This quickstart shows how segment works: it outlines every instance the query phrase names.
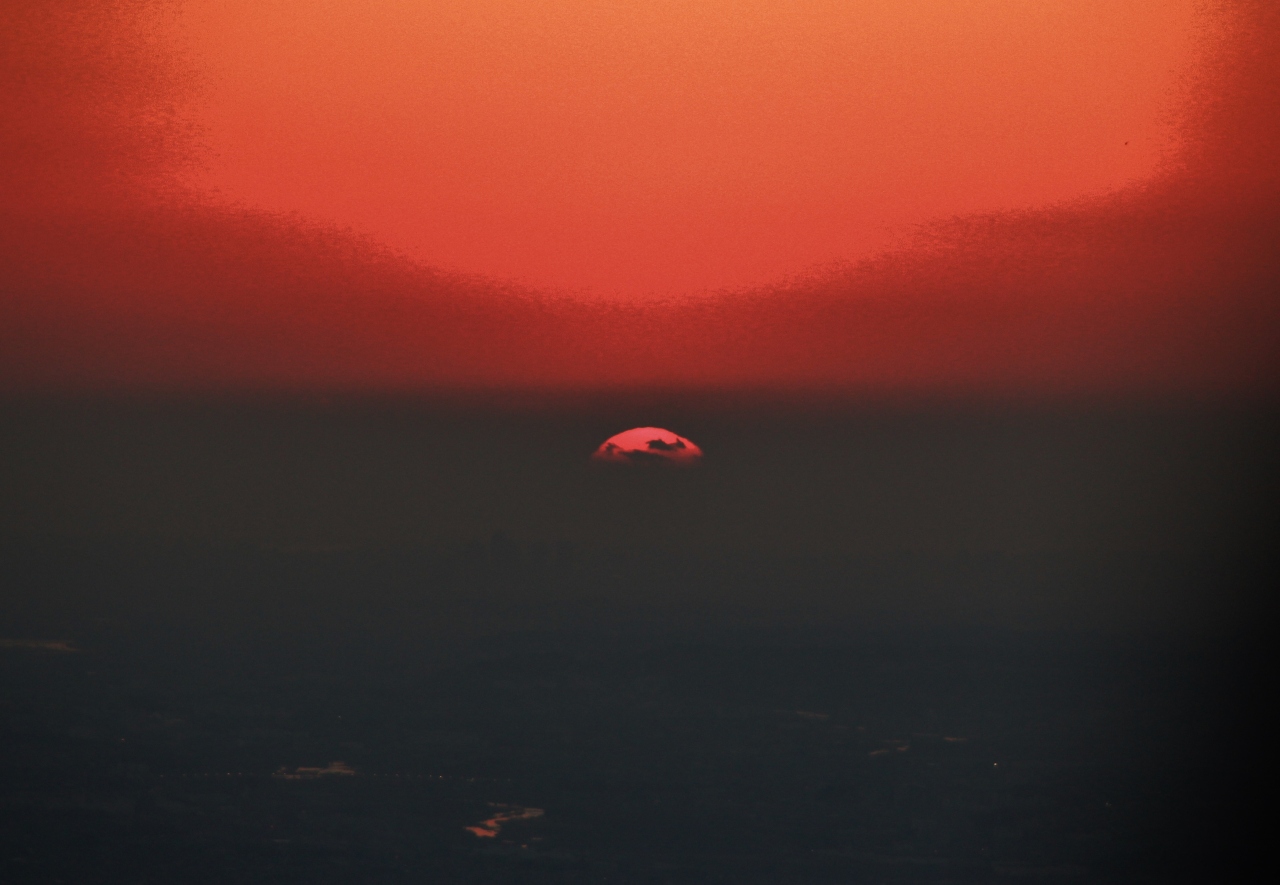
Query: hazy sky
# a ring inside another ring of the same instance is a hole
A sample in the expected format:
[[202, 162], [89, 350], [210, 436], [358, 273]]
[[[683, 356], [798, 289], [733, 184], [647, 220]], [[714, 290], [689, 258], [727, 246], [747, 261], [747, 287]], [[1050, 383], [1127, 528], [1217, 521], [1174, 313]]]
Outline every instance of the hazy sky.
[[1079, 0], [1030, 4], [1016, 0], [831, 0], [602, 3], [591, 0], [231, 0], [194, 0], [175, 23], [202, 79], [197, 111], [211, 155], [194, 180], [229, 200], [348, 225], [435, 265], [552, 288], [631, 296], [759, 285], [824, 262], [860, 257], [909, 223], [969, 213], [1030, 207], [1104, 193], [1147, 178], [1176, 150], [1176, 115], [1198, 47], [1197, 0]]
[[[467, 387], [817, 388], [873, 395], [1233, 395], [1277, 392], [1280, 327], [1280, 176], [1274, 154], [1280, 120], [1280, 7], [1268, 0], [1065, 2], [670, 3], [499, 2], [411, 3], [22, 0], [1, 8], [0, 131], [0, 389], [433, 389]], [[728, 286], [735, 292], [653, 301]]]

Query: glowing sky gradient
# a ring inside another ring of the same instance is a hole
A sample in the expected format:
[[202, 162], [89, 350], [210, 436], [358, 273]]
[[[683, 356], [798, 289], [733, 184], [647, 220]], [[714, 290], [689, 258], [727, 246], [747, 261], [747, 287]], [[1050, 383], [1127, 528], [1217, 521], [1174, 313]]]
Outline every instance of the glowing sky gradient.
[[0, 391], [172, 390], [778, 389], [879, 397], [1250, 396], [1280, 394], [1280, 52], [1280, 5], [1268, 0], [747, 2], [349, 2], [166, 0], [17, 0], [0, 6], [0, 347]]
[[349, 226], [436, 266], [517, 281], [539, 288], [631, 297], [758, 285], [828, 262], [856, 258], [888, 243], [893, 230], [933, 218], [1036, 206], [1102, 193], [1148, 177], [1172, 148], [1179, 88], [1196, 55], [1196, 0], [1077, 0], [1037, 4], [1012, 0], [657, 0], [609, 4], [590, 0], [198, 0], [187, 4], [176, 28], [203, 77], [198, 116], [211, 155], [195, 181], [230, 200]]

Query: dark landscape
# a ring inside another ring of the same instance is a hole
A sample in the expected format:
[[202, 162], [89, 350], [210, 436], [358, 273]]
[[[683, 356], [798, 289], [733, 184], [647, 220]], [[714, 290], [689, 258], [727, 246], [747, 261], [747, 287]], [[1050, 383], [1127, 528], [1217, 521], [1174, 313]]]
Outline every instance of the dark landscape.
[[[1264, 408], [855, 407], [826, 404], [743, 410], [724, 397], [646, 397], [605, 401], [527, 399], [490, 405], [429, 400], [12, 401], [4, 407], [2, 605], [0, 609], [0, 864], [5, 882], [1200, 882], [1245, 869], [1261, 845], [1263, 658], [1268, 628], [1274, 415]], [[708, 452], [700, 471], [600, 473], [586, 457], [615, 424], [611, 409], [677, 425]]]

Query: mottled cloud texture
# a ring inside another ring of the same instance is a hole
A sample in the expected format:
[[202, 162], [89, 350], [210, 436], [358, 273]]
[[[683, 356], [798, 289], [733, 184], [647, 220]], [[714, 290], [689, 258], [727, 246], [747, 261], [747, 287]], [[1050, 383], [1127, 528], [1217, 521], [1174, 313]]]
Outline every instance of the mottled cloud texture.
[[775, 286], [666, 302], [586, 301], [433, 271], [359, 236], [300, 219], [224, 204], [178, 183], [200, 160], [201, 135], [190, 110], [200, 88], [200, 74], [162, 39], [172, 7], [164, 3], [15, 0], [0, 13], [6, 47], [0, 72], [0, 389], [13, 393], [98, 390], [437, 389], [500, 387], [728, 387], [838, 390], [861, 395], [954, 394], [968, 396], [1151, 395], [1272, 396], [1278, 383], [1280, 195], [1275, 160], [1280, 119], [1280, 10], [1267, 0], [1221, 0], [1205, 12], [1206, 56], [1188, 86], [1177, 159], [1151, 181], [1070, 205], [937, 222], [899, 250]]

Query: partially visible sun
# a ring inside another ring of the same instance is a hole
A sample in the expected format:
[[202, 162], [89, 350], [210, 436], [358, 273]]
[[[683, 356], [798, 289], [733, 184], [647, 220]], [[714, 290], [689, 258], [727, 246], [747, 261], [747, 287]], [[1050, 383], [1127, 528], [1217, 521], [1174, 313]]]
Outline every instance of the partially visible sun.
[[654, 427], [638, 427], [616, 434], [605, 441], [593, 454], [592, 460], [598, 463], [632, 465], [654, 465], [688, 467], [697, 466], [701, 461], [704, 452], [695, 443], [666, 429]]

